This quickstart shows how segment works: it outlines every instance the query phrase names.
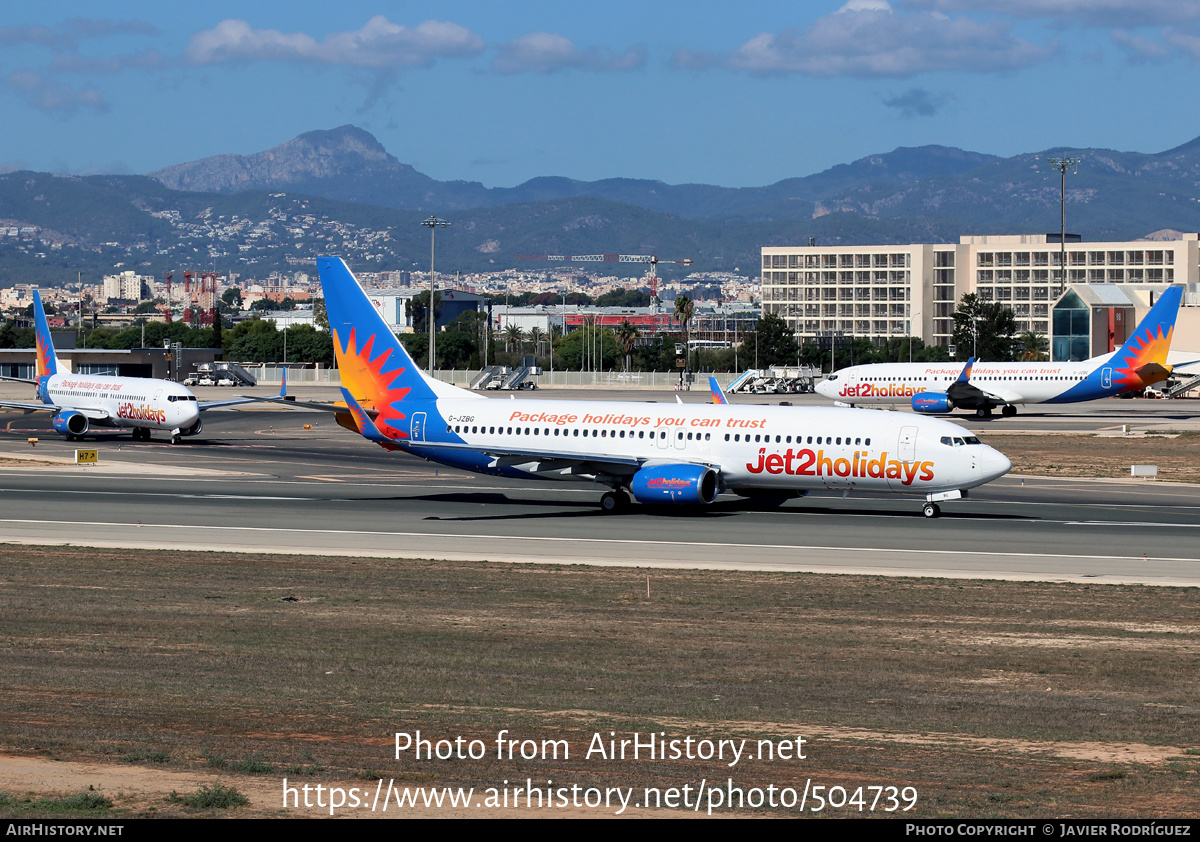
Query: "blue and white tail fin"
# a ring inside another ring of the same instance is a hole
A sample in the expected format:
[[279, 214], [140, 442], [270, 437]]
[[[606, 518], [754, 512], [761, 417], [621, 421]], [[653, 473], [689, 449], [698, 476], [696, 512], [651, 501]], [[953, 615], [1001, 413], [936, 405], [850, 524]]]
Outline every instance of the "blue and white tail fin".
[[401, 402], [443, 399], [485, 399], [479, 395], [433, 379], [420, 370], [402, 344], [384, 321], [341, 258], [322, 257], [317, 260], [336, 360], [342, 383], [365, 410], [377, 412], [376, 423], [405, 418], [398, 408]]
[[1173, 285], [1164, 289], [1151, 309], [1129, 336], [1125, 343], [1108, 359], [1102, 363], [1103, 367], [1113, 369], [1113, 386], [1120, 391], [1141, 389], [1170, 377], [1171, 367], [1167, 363], [1174, 327], [1182, 297], [1183, 287]]
[[715, 376], [710, 375], [709, 380], [712, 397], [712, 401], [714, 405], [728, 405], [729, 402], [724, 392], [718, 382]]
[[33, 289], [34, 305], [37, 376], [40, 382], [42, 377], [66, 372], [66, 368], [61, 364], [56, 355], [47, 319], [44, 310], [39, 291]]

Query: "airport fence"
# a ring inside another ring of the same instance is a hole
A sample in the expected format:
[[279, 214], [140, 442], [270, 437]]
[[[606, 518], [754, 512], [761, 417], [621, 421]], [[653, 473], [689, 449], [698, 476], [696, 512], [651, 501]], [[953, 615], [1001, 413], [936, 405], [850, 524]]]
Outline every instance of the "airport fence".
[[[573, 388], [584, 389], [599, 388], [665, 390], [674, 389], [680, 384], [680, 375], [678, 371], [658, 372], [612, 372], [560, 371], [549, 372], [530, 378], [542, 388]], [[336, 368], [323, 366], [311, 367], [288, 366], [288, 380], [290, 384], [338, 385], [340, 381]], [[278, 385], [281, 381], [283, 366], [246, 364], [242, 366], [256, 376], [259, 385]], [[476, 369], [458, 370], [434, 370], [433, 376], [442, 381], [466, 388], [480, 371]], [[690, 385], [692, 389], [708, 390], [708, 373], [693, 373]], [[730, 372], [715, 372], [722, 386], [727, 385], [737, 374]]]

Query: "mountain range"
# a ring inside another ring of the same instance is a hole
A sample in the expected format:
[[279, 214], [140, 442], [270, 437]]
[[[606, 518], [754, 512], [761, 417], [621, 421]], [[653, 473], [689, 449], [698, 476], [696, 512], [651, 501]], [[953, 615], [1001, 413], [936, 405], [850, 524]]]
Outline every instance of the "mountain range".
[[1023, 233], [1056, 230], [1060, 203], [1060, 175], [1048, 158], [1080, 157], [1077, 171], [1068, 175], [1068, 215], [1072, 229], [1093, 240], [1133, 238], [1161, 228], [1196, 230], [1200, 223], [1200, 138], [1161, 153], [1118, 152], [1104, 149], [1053, 149], [1005, 158], [943, 146], [903, 147], [803, 177], [788, 178], [764, 187], [730, 188], [701, 184], [670, 185], [660, 181], [616, 178], [589, 182], [554, 176], [537, 177], [512, 188], [490, 188], [473, 181], [437, 181], [396, 160], [370, 133], [353, 126], [306, 133], [271, 149], [249, 156], [223, 155], [171, 167], [148, 174], [171, 189], [218, 193], [279, 190], [395, 208], [439, 213], [581, 197], [604, 199], [682, 218], [727, 224], [781, 221], [809, 222], [810, 236], [827, 233], [827, 225], [814, 222], [830, 215], [897, 221], [898, 233], [916, 228], [957, 229], [957, 233]]
[[[842, 245], [956, 241], [963, 234], [1045, 233], [1059, 228], [1060, 174], [1046, 159], [1069, 156], [1080, 158], [1077, 171], [1067, 174], [1067, 227], [1089, 241], [1138, 239], [1166, 229], [1200, 232], [1200, 139], [1157, 154], [1097, 149], [1054, 149], [1004, 158], [942, 146], [901, 148], [767, 186], [739, 188], [618, 178], [589, 182], [547, 175], [513, 187], [488, 187], [473, 181], [438, 181], [397, 160], [370, 133], [353, 126], [305, 133], [272, 149], [251, 155], [220, 155], [138, 176], [64, 176], [24, 171], [0, 173], [0, 286], [18, 279], [53, 283], [122, 266], [152, 273], [191, 267], [233, 271], [251, 277], [308, 266], [318, 253], [340, 254], [365, 269], [421, 269], [428, 261], [428, 231], [418, 223], [429, 213], [449, 217], [454, 225], [438, 235], [438, 266], [446, 270], [478, 271], [514, 267], [516, 254], [640, 253], [696, 261], [690, 271], [732, 271], [756, 275], [761, 246], [817, 243]], [[683, 274], [679, 268], [664, 268], [664, 275]]]

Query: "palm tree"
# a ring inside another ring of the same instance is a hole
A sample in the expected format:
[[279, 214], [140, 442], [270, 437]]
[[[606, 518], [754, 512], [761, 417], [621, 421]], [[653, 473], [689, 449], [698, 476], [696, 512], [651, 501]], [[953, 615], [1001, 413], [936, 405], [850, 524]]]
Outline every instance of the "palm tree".
[[505, 331], [506, 341], [509, 352], [519, 351], [522, 343], [525, 337], [524, 331], [515, 323], [510, 323]]
[[544, 335], [540, 328], [535, 326], [530, 328], [528, 334], [528, 338], [532, 346], [534, 355], [537, 356], [539, 353], [539, 349], [540, 343], [543, 339]]
[[1045, 337], [1033, 331], [1026, 331], [1020, 335], [1017, 341], [1022, 361], [1041, 361], [1047, 359], [1046, 350], [1048, 342]]
[[684, 332], [684, 354], [686, 370], [690, 370], [690, 345], [689, 322], [694, 314], [695, 302], [685, 295], [680, 295], [675, 300], [675, 317], [682, 325]]
[[616, 333], [616, 337], [624, 352], [625, 356], [625, 370], [627, 374], [631, 368], [631, 354], [636, 339], [639, 334], [638, 329], [626, 319], [622, 321], [621, 325]]

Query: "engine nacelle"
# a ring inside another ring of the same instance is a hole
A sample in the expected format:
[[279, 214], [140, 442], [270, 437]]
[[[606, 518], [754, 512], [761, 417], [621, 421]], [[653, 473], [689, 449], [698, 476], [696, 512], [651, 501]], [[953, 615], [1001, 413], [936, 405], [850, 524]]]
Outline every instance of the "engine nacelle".
[[919, 392], [912, 397], [912, 407], [916, 412], [933, 414], [940, 413], [949, 413], [955, 408], [952, 400], [944, 393]]
[[650, 504], [707, 505], [715, 501], [718, 491], [718, 473], [713, 469], [705, 466], [679, 464], [651, 466], [641, 469], [632, 477], [629, 490], [640, 503]]
[[52, 419], [52, 425], [55, 431], [66, 436], [82, 436], [89, 430], [89, 423], [87, 417], [81, 413], [73, 410], [57, 413]]
[[202, 419], [197, 418], [196, 422], [191, 426], [181, 431], [181, 434], [185, 436], [194, 436], [200, 434], [203, 428]]

